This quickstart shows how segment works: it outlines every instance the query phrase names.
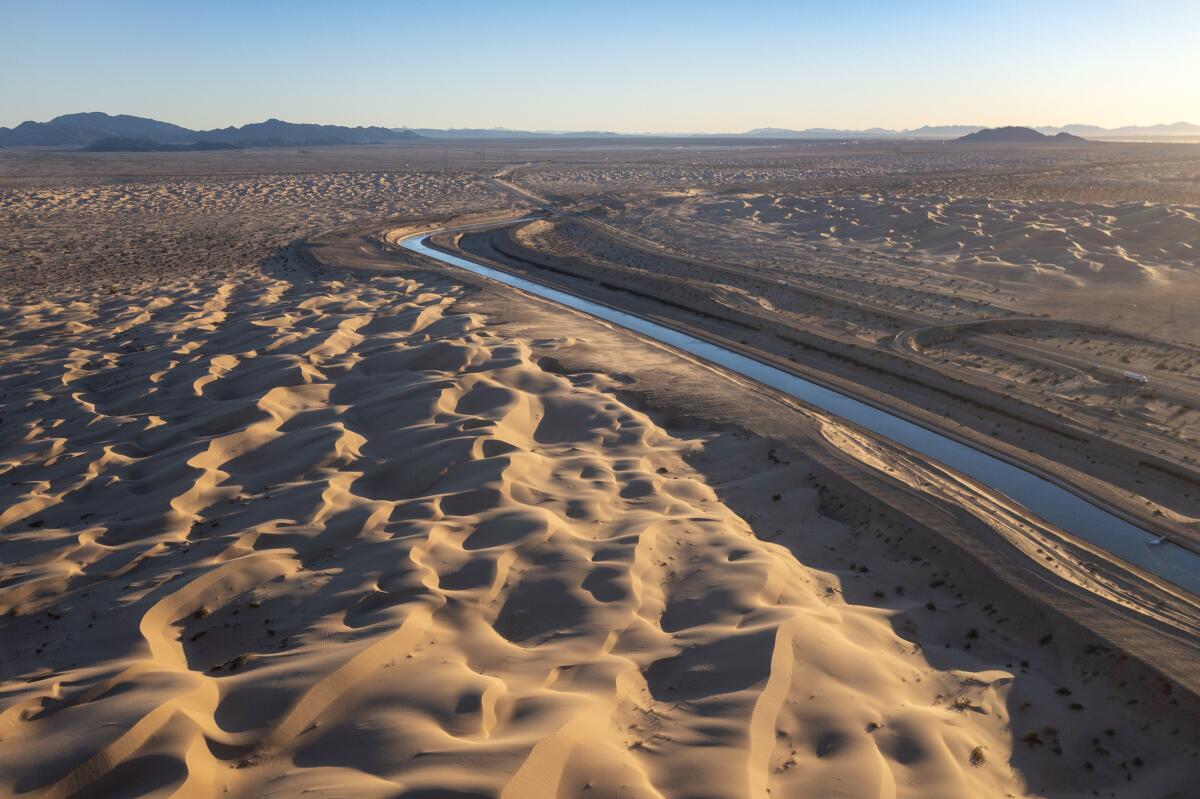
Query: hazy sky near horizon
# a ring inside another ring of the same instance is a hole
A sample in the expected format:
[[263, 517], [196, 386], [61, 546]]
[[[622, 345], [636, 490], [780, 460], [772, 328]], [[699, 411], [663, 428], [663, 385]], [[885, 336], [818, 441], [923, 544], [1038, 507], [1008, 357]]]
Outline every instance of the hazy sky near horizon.
[[832, 2], [594, 0], [586, 3], [513, 0], [506, 2], [455, 1], [227, 2], [0, 0], [0, 45], [7, 54], [0, 80], [0, 126], [91, 110], [147, 116], [199, 129], [278, 118], [300, 122], [425, 127], [508, 127], [530, 129], [735, 132], [757, 127], [909, 128], [927, 124], [1098, 124], [1107, 126], [1200, 120], [1200, 3], [1196, 0], [1127, 0]]

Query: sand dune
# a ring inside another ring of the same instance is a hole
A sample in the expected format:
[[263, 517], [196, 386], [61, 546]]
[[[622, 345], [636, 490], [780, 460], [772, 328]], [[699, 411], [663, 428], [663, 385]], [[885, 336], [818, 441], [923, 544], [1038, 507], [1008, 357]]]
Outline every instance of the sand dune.
[[[747, 474], [748, 451], [666, 430], [613, 394], [622, 383], [600, 372], [549, 372], [529, 341], [498, 334], [476, 310], [462, 308], [463, 287], [442, 278], [313, 279], [278, 263], [262, 277], [173, 280], [97, 300], [84, 295], [3, 307], [0, 592], [6, 653], [0, 664], [0, 794], [20, 796], [644, 796], [1024, 796], [1042, 792], [1027, 783], [1076, 784], [1016, 752], [1010, 692], [1018, 672], [925, 653], [962, 632], [927, 610], [919, 628], [908, 612], [842, 597], [869, 569], [805, 566], [787, 547], [759, 537], [683, 459], [699, 452], [742, 472], [735, 482], [764, 496], [805, 480], [804, 464]], [[823, 514], [816, 490], [789, 490], [787, 501], [765, 501], [812, 545], [835, 541], [846, 528]], [[1102, 784], [1122, 786], [1132, 757], [1153, 761], [1150, 745], [1105, 739], [1123, 763], [1101, 761]], [[1139, 789], [1175, 784], [1169, 747], [1151, 778], [1138, 767]], [[1054, 747], [1059, 731], [1036, 733]]]
[[1174, 269], [1195, 269], [1200, 260], [1200, 222], [1195, 209], [1134, 203], [1111, 206], [1061, 202], [1054, 203], [976, 198], [880, 196], [796, 196], [763, 194], [721, 198], [695, 204], [692, 212], [704, 222], [726, 226], [751, 223], [765, 231], [814, 239], [835, 246], [867, 246], [918, 253], [963, 273], [987, 279], [1043, 281], [1059, 284], [1129, 283], [1168, 278]]

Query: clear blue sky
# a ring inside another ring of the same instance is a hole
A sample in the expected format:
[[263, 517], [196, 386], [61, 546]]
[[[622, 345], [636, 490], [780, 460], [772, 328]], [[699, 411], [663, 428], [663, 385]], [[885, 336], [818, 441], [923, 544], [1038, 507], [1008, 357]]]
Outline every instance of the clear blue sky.
[[144, 115], [201, 129], [277, 117], [293, 121], [423, 127], [492, 127], [642, 131], [738, 131], [754, 127], [907, 127], [939, 123], [1028, 124], [1094, 123], [1110, 126], [1186, 120], [1200, 123], [1200, 0], [1112, 0], [832, 2], [594, 0], [583, 2], [423, 0], [419, 2], [304, 2], [165, 0], [0, 0], [0, 126], [87, 109]]

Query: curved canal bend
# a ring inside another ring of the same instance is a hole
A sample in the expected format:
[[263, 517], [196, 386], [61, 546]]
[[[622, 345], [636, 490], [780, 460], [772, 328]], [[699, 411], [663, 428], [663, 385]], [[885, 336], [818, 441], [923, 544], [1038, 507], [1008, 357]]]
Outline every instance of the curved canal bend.
[[485, 227], [478, 225], [419, 232], [397, 241], [400, 247], [604, 320], [686, 352], [736, 374], [761, 383], [909, 449], [993, 489], [1049, 523], [1194, 594], [1200, 595], [1200, 555], [1176, 545], [1146, 546], [1153, 534], [1055, 483], [1007, 461], [864, 402], [707, 341], [648, 320], [429, 246], [427, 242], [435, 234]]

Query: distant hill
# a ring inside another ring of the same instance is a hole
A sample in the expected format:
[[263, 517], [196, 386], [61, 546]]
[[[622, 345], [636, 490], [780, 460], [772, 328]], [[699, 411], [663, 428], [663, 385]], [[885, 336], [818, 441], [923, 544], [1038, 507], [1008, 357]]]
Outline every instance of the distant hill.
[[1127, 126], [1115, 128], [1105, 128], [1093, 125], [1073, 124], [1057, 127], [1038, 127], [1038, 131], [1048, 134], [1055, 134], [1059, 132], [1065, 132], [1079, 136], [1094, 138], [1178, 138], [1183, 137], [1200, 138], [1200, 125], [1184, 122], [1143, 126]]
[[291, 123], [273, 119], [263, 122], [208, 131], [198, 131], [151, 119], [125, 115], [110, 115], [98, 112], [62, 115], [47, 122], [25, 122], [13, 128], [0, 128], [0, 146], [14, 147], [31, 146], [54, 147], [87, 146], [109, 139], [124, 139], [126, 147], [135, 147], [130, 141], [141, 140], [160, 145], [176, 144], [189, 145], [206, 142], [238, 146], [309, 146], [380, 143], [421, 139], [420, 135], [408, 130], [395, 131], [382, 127], [360, 127]]
[[0, 145], [13, 146], [61, 146], [86, 145], [103, 138], [117, 137], [128, 138], [149, 138], [161, 141], [184, 141], [195, 133], [185, 128], [156, 120], [126, 115], [110, 115], [98, 112], [62, 115], [44, 123], [27, 121], [13, 128], [0, 128]]
[[[849, 138], [883, 138], [903, 135], [897, 132], [876, 128], [862, 131], [816, 128], [801, 131], [778, 128], [760, 128], [742, 133], [651, 132], [621, 133], [610, 131], [558, 130], [525, 130], [506, 128], [413, 128], [412, 130], [424, 137], [436, 139], [593, 138], [677, 139], [682, 138], [715, 139], [760, 138], [844, 139]], [[962, 126], [954, 135], [978, 130], [979, 126]]]
[[193, 142], [188, 144], [166, 143], [144, 138], [108, 137], [94, 141], [81, 149], [91, 152], [171, 152], [194, 151], [214, 151], [240, 149], [239, 145], [220, 142], [205, 141]]
[[[986, 129], [981, 125], [942, 125], [894, 130], [875, 127], [861, 130], [849, 129], [812, 128], [797, 130], [778, 128], [758, 128], [738, 135], [749, 138], [847, 139], [954, 139]], [[1178, 122], [1170, 124], [1108, 128], [1092, 125], [1075, 124], [1058, 127], [1047, 126], [1033, 128], [1038, 132], [1052, 136], [1062, 133], [1093, 139], [1174, 139], [1181, 138], [1200, 139], [1200, 125], [1186, 122]]]
[[352, 127], [329, 125], [290, 123], [275, 119], [270, 119], [264, 122], [197, 133], [200, 141], [213, 141], [248, 146], [302, 146], [325, 145], [369, 144], [420, 139], [420, 135], [410, 130], [394, 130], [382, 127]]
[[899, 133], [916, 138], [926, 138], [949, 139], [958, 137], [981, 130], [983, 126], [973, 125], [943, 125], [941, 126], [927, 126], [903, 131]]
[[985, 129], [956, 138], [955, 142], [982, 144], [1081, 144], [1088, 143], [1086, 139], [1062, 131], [1052, 136], [1027, 127], [1013, 126], [1002, 127]]

